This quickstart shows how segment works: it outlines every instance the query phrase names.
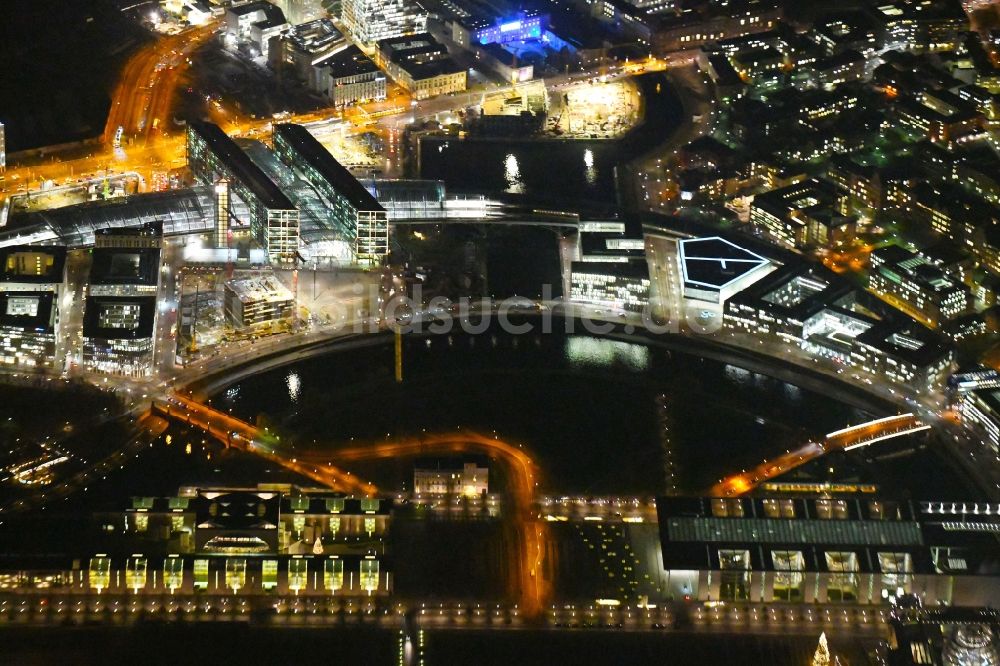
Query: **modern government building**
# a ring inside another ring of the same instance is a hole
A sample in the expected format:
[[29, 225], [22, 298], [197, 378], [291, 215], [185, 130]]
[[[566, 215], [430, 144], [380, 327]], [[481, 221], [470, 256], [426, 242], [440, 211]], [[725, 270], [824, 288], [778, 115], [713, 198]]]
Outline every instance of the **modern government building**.
[[657, 499], [663, 563], [672, 597], [710, 601], [799, 602], [878, 604], [907, 595], [917, 596], [924, 605], [987, 606], [1000, 590], [996, 573], [1000, 562], [994, 535], [1000, 528], [1000, 505], [959, 502], [923, 502], [877, 498], [825, 499], [747, 497], [743, 498], [690, 498], [670, 497]]

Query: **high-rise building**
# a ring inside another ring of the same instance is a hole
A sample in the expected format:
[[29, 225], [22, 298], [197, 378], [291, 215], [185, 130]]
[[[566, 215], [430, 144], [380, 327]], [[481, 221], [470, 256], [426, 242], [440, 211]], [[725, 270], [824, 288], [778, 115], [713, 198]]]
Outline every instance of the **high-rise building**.
[[156, 297], [160, 272], [160, 249], [153, 247], [102, 247], [94, 249], [83, 322], [83, 366], [90, 371], [136, 377], [148, 376], [153, 370]]
[[293, 124], [275, 124], [274, 129], [274, 152], [281, 161], [295, 169], [321, 196], [328, 207], [332, 223], [343, 240], [353, 244], [356, 257], [359, 262], [376, 265], [388, 254], [389, 228], [387, 214], [384, 208], [346, 168], [337, 162], [329, 152], [302, 126]]
[[427, 12], [416, 0], [343, 0], [341, 20], [355, 39], [366, 44], [372, 44], [378, 41], [408, 34], [423, 32], [426, 28]]
[[4, 169], [6, 165], [5, 138], [5, 129], [4, 124], [0, 121], [0, 170]]
[[0, 363], [36, 367], [50, 366], [54, 362], [60, 322], [60, 295], [65, 291], [65, 248], [56, 246], [12, 246], [0, 250]]
[[299, 240], [299, 211], [278, 186], [216, 125], [210, 123], [192, 122], [188, 126], [187, 143], [187, 159], [192, 175], [200, 182], [214, 186], [221, 177], [228, 181], [227, 199], [231, 221], [238, 220], [249, 227], [252, 235], [267, 252], [270, 262], [277, 264], [293, 264], [297, 255]]

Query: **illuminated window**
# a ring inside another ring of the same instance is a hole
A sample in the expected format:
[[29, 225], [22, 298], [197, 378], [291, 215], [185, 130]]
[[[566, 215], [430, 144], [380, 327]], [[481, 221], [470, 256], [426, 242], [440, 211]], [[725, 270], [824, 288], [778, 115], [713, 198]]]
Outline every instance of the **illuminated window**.
[[38, 313], [39, 301], [39, 297], [27, 296], [9, 296], [7, 300], [6, 314], [10, 316], [19, 316], [36, 317]]
[[334, 591], [343, 588], [344, 578], [344, 562], [338, 558], [332, 558], [325, 561], [324, 566], [324, 586], [327, 590]]
[[848, 518], [847, 505], [844, 500], [817, 500], [815, 505], [816, 507], [817, 516], [822, 519], [835, 519], [842, 520]]
[[106, 303], [101, 303], [99, 313], [99, 324], [101, 328], [114, 329], [135, 330], [139, 328], [140, 322], [141, 306], [137, 304], [116, 303], [112, 304]]
[[908, 585], [912, 572], [912, 561], [910, 553], [878, 552], [879, 567], [882, 574], [882, 588], [889, 595], [895, 595], [901, 589], [905, 591]]
[[208, 559], [196, 559], [193, 566], [194, 582], [194, 587], [197, 589], [207, 589], [208, 585], [208, 577], [209, 563]]
[[99, 555], [90, 559], [89, 574], [88, 578], [90, 588], [100, 590], [109, 588], [111, 577], [111, 566], [110, 557]]
[[308, 578], [308, 560], [300, 558], [293, 558], [288, 561], [288, 586], [292, 591], [297, 592], [303, 589], [307, 586]]
[[377, 559], [367, 557], [360, 562], [360, 579], [361, 587], [369, 594], [377, 589], [379, 585], [379, 563]]
[[181, 587], [183, 583], [183, 560], [179, 557], [171, 556], [164, 559], [163, 576], [164, 587], [172, 591]]
[[245, 587], [246, 583], [246, 569], [247, 563], [246, 559], [240, 558], [226, 558], [226, 586], [232, 590], [237, 591]]
[[804, 577], [805, 562], [802, 551], [776, 550], [771, 552], [773, 565], [775, 570], [774, 589], [775, 599], [787, 601], [796, 601], [801, 600]]
[[277, 586], [278, 564], [278, 560], [266, 559], [262, 563], [262, 587], [266, 590], [270, 590]]
[[748, 550], [736, 550], [720, 549], [719, 558], [721, 572], [720, 581], [720, 599], [733, 601], [738, 600], [745, 600], [749, 599], [750, 579], [750, 554]]
[[858, 584], [857, 573], [859, 569], [858, 560], [856, 553], [847, 551], [830, 551], [825, 553], [826, 567], [829, 573], [827, 588], [827, 601], [850, 601], [857, 599], [857, 588]]
[[134, 556], [129, 558], [126, 571], [126, 584], [129, 589], [136, 590], [144, 588], [146, 584], [147, 572], [147, 561], [146, 557]]

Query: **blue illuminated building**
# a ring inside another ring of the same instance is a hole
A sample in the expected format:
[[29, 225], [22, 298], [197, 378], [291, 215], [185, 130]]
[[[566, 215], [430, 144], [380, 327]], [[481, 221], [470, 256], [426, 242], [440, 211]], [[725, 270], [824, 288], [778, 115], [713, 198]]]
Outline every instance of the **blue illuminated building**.
[[494, 24], [479, 28], [473, 34], [473, 41], [482, 45], [495, 44], [540, 40], [545, 33], [549, 16], [532, 12], [524, 12], [519, 17], [506, 20], [500, 20]]

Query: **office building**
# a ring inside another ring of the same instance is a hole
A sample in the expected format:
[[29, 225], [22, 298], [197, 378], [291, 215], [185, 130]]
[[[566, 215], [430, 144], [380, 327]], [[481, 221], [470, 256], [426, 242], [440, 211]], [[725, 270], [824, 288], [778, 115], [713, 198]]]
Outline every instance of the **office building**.
[[156, 248], [135, 248], [102, 247], [93, 249], [88, 295], [93, 296], [156, 296], [160, 271], [160, 250]]
[[57, 320], [58, 314], [56, 293], [49, 291], [33, 291], [29, 292], [3, 291], [0, 295], [0, 363], [7, 365], [18, 365], [30, 368], [52, 366], [55, 358]]
[[152, 221], [136, 227], [129, 227], [103, 228], [94, 231], [94, 248], [118, 248], [157, 249], [162, 248], [163, 234], [163, 221]]
[[587, 261], [571, 262], [571, 291], [570, 296], [572, 301], [590, 304], [625, 311], [642, 312], [649, 304], [650, 282], [647, 263], [643, 260], [626, 262], [610, 261], [605, 262]]
[[797, 346], [815, 355], [895, 382], [934, 389], [945, 380], [954, 360], [954, 350], [949, 341], [868, 293], [854, 288], [850, 283], [828, 270], [818, 267], [785, 265], [730, 298], [725, 305], [723, 326], [733, 334], [750, 333], [753, 338]]
[[871, 268], [869, 272], [868, 285], [869, 290], [914, 318], [931, 327], [936, 327], [967, 312], [972, 304], [972, 295], [969, 288], [947, 276], [944, 270], [926, 257], [909, 251], [897, 245], [890, 245], [871, 252]]
[[157, 294], [160, 272], [160, 249], [147, 247], [137, 248], [100, 247], [93, 250], [91, 267], [83, 320], [83, 366], [90, 371], [139, 377], [152, 373]]
[[692, 49], [717, 41], [765, 32], [775, 28], [782, 16], [782, 8], [772, 0], [746, 0], [734, 3], [701, 5], [700, 11], [687, 11], [675, 17], [664, 18], [651, 40], [658, 53], [667, 53], [679, 50]]
[[670, 597], [704, 601], [878, 604], [912, 594], [925, 606], [985, 606], [1000, 590], [1000, 579], [994, 570], [995, 554], [994, 531], [1000, 528], [1000, 506], [963, 502], [872, 499], [712, 498], [657, 498], [662, 555]]
[[65, 248], [53, 246], [11, 246], [0, 250], [0, 363], [28, 367], [46, 367], [54, 365], [57, 339], [60, 331], [60, 297], [65, 291]]
[[381, 40], [422, 32], [426, 29], [427, 13], [417, 0], [342, 0], [341, 9], [341, 20], [356, 40], [369, 46]]
[[959, 44], [959, 34], [968, 28], [968, 19], [959, 0], [894, 0], [877, 5], [878, 19], [884, 24], [885, 48], [917, 52], [935, 52], [955, 49]]
[[294, 295], [273, 275], [269, 274], [255, 277], [227, 280], [224, 286], [224, 310], [227, 323], [239, 330], [262, 327], [289, 321], [294, 318], [296, 305]]
[[299, 211], [283, 192], [216, 124], [198, 122], [190, 122], [187, 133], [187, 156], [189, 169], [196, 180], [213, 187], [220, 178], [228, 181], [229, 218], [240, 223], [266, 251], [271, 262], [280, 265], [289, 265], [295, 262], [299, 246]]
[[302, 126], [291, 124], [275, 124], [274, 129], [274, 152], [280, 161], [296, 170], [321, 196], [328, 207], [334, 224], [344, 240], [352, 244], [358, 262], [376, 266], [388, 253], [389, 228], [386, 211], [347, 169], [338, 163], [328, 151]]
[[954, 375], [949, 379], [948, 388], [952, 404], [956, 405], [965, 426], [981, 437], [984, 442], [989, 444], [996, 453], [1000, 453], [1000, 374], [995, 370], [981, 366], [970, 371]]
[[359, 498], [316, 488], [302, 488], [288, 484], [261, 484], [257, 487], [182, 487], [174, 497], [135, 497], [123, 514], [115, 516], [116, 525], [133, 538], [163, 542], [173, 553], [214, 555], [241, 554], [314, 554], [317, 538], [324, 550], [338, 543], [385, 534], [389, 526], [390, 500], [375, 498]]
[[49, 291], [61, 293], [64, 289], [66, 276], [65, 272], [66, 248], [59, 246], [11, 245], [0, 249], [0, 291]]
[[367, 55], [354, 45], [349, 45], [339, 50], [316, 66], [317, 76], [321, 82], [322, 92], [327, 95], [333, 105], [342, 107], [362, 102], [385, 100], [387, 92], [387, 77]]
[[326, 95], [328, 90], [328, 83], [323, 79], [322, 66], [332, 55], [348, 47], [349, 43], [343, 34], [336, 28], [331, 20], [324, 18], [301, 24], [292, 26], [273, 41], [268, 55], [270, 67], [284, 77], [295, 77], [312, 91]]
[[678, 255], [679, 267], [683, 282], [684, 298], [721, 304], [734, 294], [746, 288], [776, 268], [769, 260], [720, 237], [685, 239], [678, 242]]
[[895, 116], [899, 123], [918, 134], [924, 136], [933, 142], [948, 146], [953, 142], [982, 131], [985, 123], [985, 118], [974, 104], [946, 90], [923, 91], [913, 95], [905, 95], [896, 100], [894, 107]]
[[484, 17], [479, 19], [480, 23], [470, 26], [470, 41], [475, 44], [483, 45], [494, 44], [508, 44], [514, 42], [527, 42], [541, 40], [548, 29], [549, 15], [529, 10], [508, 19], [502, 19], [487, 21]]
[[290, 27], [281, 9], [273, 4], [264, 0], [258, 0], [240, 5], [228, 6], [225, 11], [226, 32], [228, 37], [236, 43], [244, 42], [252, 44], [258, 54], [267, 60], [271, 39], [276, 37]]
[[502, 80], [513, 83], [529, 81], [534, 77], [533, 65], [520, 60], [515, 53], [497, 44], [488, 44], [476, 48], [479, 61], [498, 75]]
[[485, 461], [461, 459], [448, 459], [434, 458], [432, 459], [418, 459], [414, 464], [413, 494], [418, 495], [432, 495], [439, 494], [477, 496], [489, 493], [489, 468]]
[[391, 575], [380, 548], [357, 548], [386, 538], [392, 502], [377, 498], [360, 498], [315, 488], [301, 488], [288, 484], [262, 484], [256, 487], [183, 487], [172, 497], [133, 497], [125, 511], [99, 514], [99, 520], [121, 536], [120, 547], [96, 554], [70, 554], [64, 560], [48, 560], [49, 575], [94, 593], [207, 593], [286, 594], [304, 596], [367, 596], [388, 594], [391, 590]]
[[811, 245], [826, 245], [831, 236], [831, 225], [835, 231], [841, 225], [829, 215], [840, 208], [840, 196], [831, 184], [817, 179], [807, 179], [791, 185], [756, 195], [750, 210], [750, 221], [754, 228], [778, 245], [790, 249], [798, 249]]
[[321, 0], [276, 0], [275, 4], [281, 9], [290, 24], [297, 26], [325, 18], [329, 12]]
[[154, 338], [156, 307], [156, 296], [88, 296], [85, 303], [83, 327], [83, 366], [89, 371], [133, 377], [146, 377], [153, 371]]
[[376, 62], [382, 68], [400, 85], [412, 94], [418, 100], [438, 95], [464, 91], [467, 85], [467, 70], [454, 61], [449, 55], [445, 46], [439, 43], [428, 33], [412, 35], [381, 40], [377, 43]]

